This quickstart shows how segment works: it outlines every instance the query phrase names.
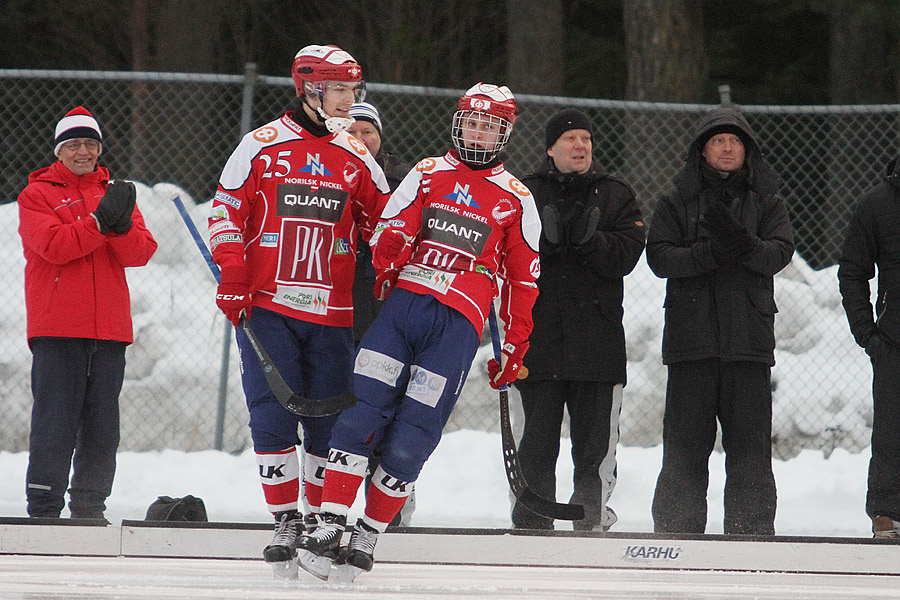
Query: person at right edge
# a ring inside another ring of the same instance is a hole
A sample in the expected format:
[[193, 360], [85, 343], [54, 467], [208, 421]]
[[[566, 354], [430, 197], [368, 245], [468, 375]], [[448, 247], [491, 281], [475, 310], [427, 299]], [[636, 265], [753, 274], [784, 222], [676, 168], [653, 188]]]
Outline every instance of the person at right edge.
[[[542, 275], [537, 282], [540, 293], [533, 308], [534, 328], [530, 337], [530, 350], [524, 361], [529, 376], [514, 383], [521, 395], [525, 417], [523, 434], [519, 444], [519, 462], [528, 485], [544, 498], [555, 498], [555, 474], [564, 411], [568, 408], [574, 468], [574, 492], [570, 501], [585, 506], [585, 519], [574, 522], [574, 530], [608, 530], [618, 517], [607, 504], [616, 483], [616, 452], [623, 385], [626, 381], [625, 334], [623, 324], [623, 278], [634, 269], [644, 248], [644, 230], [641, 213], [632, 189], [623, 181], [607, 174], [592, 158], [593, 128], [587, 115], [571, 107], [555, 114], [546, 125], [546, 155], [523, 182], [533, 193], [542, 218], [540, 249]], [[553, 529], [553, 520], [532, 512], [516, 501], [511, 518], [515, 528]]]
[[662, 359], [668, 370], [663, 430], [663, 460], [651, 506], [655, 533], [704, 533], [707, 522], [708, 459], [715, 445], [718, 419], [725, 453], [724, 530], [726, 534], [774, 535], [776, 492], [771, 449], [772, 411], [771, 368], [774, 364], [775, 335], [774, 275], [788, 264], [793, 254], [793, 235], [788, 213], [778, 193], [782, 181], [765, 161], [751, 125], [736, 108], [718, 108], [701, 117], [682, 168], [674, 175], [674, 189], [660, 198], [650, 224], [647, 245], [647, 262], [656, 276], [667, 279]]
[[[871, 519], [874, 538], [900, 539], [900, 404], [897, 400], [897, 393], [900, 388], [900, 314], [893, 299], [895, 290], [900, 289], [900, 227], [897, 216], [900, 211], [900, 161], [893, 159], [889, 164], [883, 181], [863, 195], [856, 207], [847, 231], [839, 264], [838, 277], [843, 306], [854, 338], [870, 358], [873, 370], [873, 415], [871, 445], [865, 510]], [[870, 280], [876, 276], [876, 266], [878, 275], [877, 297], [874, 314], [871, 299]]]

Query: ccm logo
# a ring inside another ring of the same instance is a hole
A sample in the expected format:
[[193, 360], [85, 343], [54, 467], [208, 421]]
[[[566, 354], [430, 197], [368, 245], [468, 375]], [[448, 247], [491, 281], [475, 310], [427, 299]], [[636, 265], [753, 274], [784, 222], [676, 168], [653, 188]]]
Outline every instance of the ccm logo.
[[221, 294], [217, 294], [216, 298], [223, 300], [243, 300], [245, 297], [245, 295], [222, 294]]

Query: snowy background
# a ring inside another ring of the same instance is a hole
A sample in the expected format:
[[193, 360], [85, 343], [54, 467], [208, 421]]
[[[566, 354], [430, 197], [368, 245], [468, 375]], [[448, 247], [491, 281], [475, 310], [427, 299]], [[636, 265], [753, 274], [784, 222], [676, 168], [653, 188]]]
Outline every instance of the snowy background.
[[[122, 398], [123, 443], [114, 490], [106, 511], [109, 520], [140, 519], [156, 496], [195, 494], [205, 500], [211, 521], [268, 521], [252, 452], [157, 450], [153, 448], [201, 449], [211, 447], [214, 408], [211, 400], [217, 393], [224, 322], [213, 304], [214, 282], [168, 198], [175, 186], [160, 184], [151, 189], [138, 184], [139, 205], [161, 246], [148, 267], [128, 270], [137, 342], [129, 349], [127, 379]], [[776, 528], [779, 534], [869, 536], [869, 524], [863, 512], [871, 419], [870, 370], [865, 354], [855, 346], [846, 325], [836, 281], [836, 267], [814, 272], [798, 256], [776, 279], [778, 362], [773, 372], [775, 409], [774, 430], [779, 506]], [[664, 283], [651, 274], [643, 259], [626, 281], [625, 305], [629, 363], [622, 418], [622, 445], [619, 449], [619, 484], [610, 504], [621, 517], [615, 531], [652, 532], [649, 507], [661, 459], [659, 441], [666, 375], [660, 361]], [[423, 472], [418, 485], [418, 507], [412, 523], [419, 526], [508, 527], [507, 494], [499, 434], [462, 429], [456, 413], [442, 442]], [[24, 342], [24, 305], [21, 300], [0, 305], [0, 337], [22, 343], [0, 343], [0, 367], [6, 376], [5, 418], [0, 427], [2, 447], [21, 448], [27, 440], [30, 399], [10, 394], [10, 383], [27, 379], [31, 361]], [[27, 455], [23, 452], [0, 452], [0, 515], [24, 517], [24, 477]], [[246, 416], [238, 379], [236, 352], [232, 351], [224, 448], [247, 447]], [[19, 265], [7, 282], [8, 288], [20, 294], [23, 261], [18, 237], [16, 205], [0, 206], [0, 227], [9, 242], [1, 251], [4, 265]], [[456, 411], [460, 416], [482, 405], [495, 415], [494, 396], [486, 393], [481, 369], [474, 369]], [[709, 532], [721, 532], [722, 454], [714, 453], [711, 464]], [[571, 492], [567, 440], [563, 440], [559, 470], [560, 500]], [[148, 395], [172, 399], [162, 408], [133, 400]], [[194, 208], [193, 217], [204, 231], [206, 206]]]

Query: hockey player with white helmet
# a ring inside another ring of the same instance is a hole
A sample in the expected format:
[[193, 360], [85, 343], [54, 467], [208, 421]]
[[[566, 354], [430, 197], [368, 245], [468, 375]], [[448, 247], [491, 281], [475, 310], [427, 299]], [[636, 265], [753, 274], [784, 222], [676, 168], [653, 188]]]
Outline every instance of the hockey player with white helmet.
[[[297, 52], [291, 69], [298, 99], [297, 108], [245, 135], [225, 165], [209, 216], [209, 235], [213, 258], [222, 269], [216, 303], [236, 327], [245, 316], [290, 388], [313, 400], [349, 393], [354, 345], [352, 294], [357, 238], [370, 239], [389, 193], [385, 176], [366, 146], [345, 132], [352, 122], [350, 107], [365, 96], [361, 67], [348, 53], [335, 46], [310, 45]], [[299, 425], [303, 428], [305, 491], [310, 513], [318, 512], [329, 439], [336, 416], [308, 417], [295, 415], [278, 403], [243, 329], [235, 328], [241, 356], [243, 385], [250, 416], [250, 427], [266, 504], [276, 519], [276, 535], [263, 554], [281, 576], [296, 576], [296, 538], [304, 529], [298, 503], [301, 471], [297, 451]]]
[[[507, 142], [517, 117], [516, 101], [508, 88], [479, 82], [461, 97], [452, 121], [451, 137], [455, 150], [420, 161], [392, 194], [370, 243], [378, 276], [375, 293], [387, 300], [361, 342], [354, 365], [353, 388], [359, 403], [338, 416], [332, 435], [318, 527], [298, 541], [299, 566], [323, 579], [347, 580], [373, 568], [375, 543], [411, 492], [423, 466], [436, 447], [471, 366], [495, 295], [501, 279], [501, 317], [507, 325], [502, 364], [488, 364], [492, 386], [513, 382], [528, 347], [532, 308], [538, 292], [540, 219], [528, 188], [506, 171], [498, 155]], [[349, 510], [366, 473], [368, 458], [375, 451], [381, 460], [369, 486], [364, 515], [353, 528], [348, 547], [341, 552], [339, 545]]]

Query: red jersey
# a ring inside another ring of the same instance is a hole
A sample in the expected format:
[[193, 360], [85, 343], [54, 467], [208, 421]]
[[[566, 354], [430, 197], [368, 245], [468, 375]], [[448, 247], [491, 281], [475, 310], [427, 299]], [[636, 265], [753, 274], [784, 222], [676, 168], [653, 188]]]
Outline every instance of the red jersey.
[[345, 132], [316, 137], [291, 119], [292, 111], [244, 136], [224, 167], [209, 216], [209, 235], [213, 258], [222, 267], [247, 267], [250, 273], [251, 304], [305, 321], [343, 327], [352, 326], [353, 313], [352, 294], [357, 238], [369, 239], [388, 196], [388, 184], [382, 170], [363, 144]]
[[496, 273], [502, 280], [500, 316], [507, 325], [505, 342], [527, 348], [527, 340], [533, 325], [531, 311], [539, 292], [535, 282], [540, 273], [538, 248], [541, 226], [534, 199], [527, 187], [505, 170], [502, 164], [489, 168], [474, 170], [461, 162], [455, 152], [448, 152], [445, 156], [425, 158], [407, 175], [388, 202], [371, 244], [375, 245], [382, 229], [389, 226], [402, 228], [405, 233], [415, 237], [415, 246], [410, 259], [400, 272], [396, 287], [434, 296], [441, 302], [457, 310], [467, 317], [480, 335], [495, 294], [491, 274]]

